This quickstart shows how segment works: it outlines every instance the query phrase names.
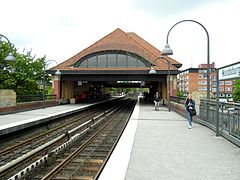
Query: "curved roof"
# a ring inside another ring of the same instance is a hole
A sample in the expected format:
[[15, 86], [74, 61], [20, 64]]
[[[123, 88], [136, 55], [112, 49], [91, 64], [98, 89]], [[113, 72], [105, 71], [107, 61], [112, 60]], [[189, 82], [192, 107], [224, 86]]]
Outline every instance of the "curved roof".
[[[179, 66], [180, 68], [182, 64], [173, 59], [167, 56], [163, 57], [167, 59], [167, 61], [158, 57], [162, 56], [161, 55], [161, 51], [156, 48], [133, 32], [127, 33], [118, 28], [98, 41], [82, 51], [60, 64], [59, 65], [60, 70], [68, 71], [89, 70], [122, 70], [149, 70], [149, 67], [143, 68], [106, 68], [91, 68], [75, 67], [74, 64], [82, 58], [90, 54], [102, 51], [115, 50], [127, 51], [128, 52], [135, 53], [142, 57], [150, 63], [155, 65], [155, 70], [168, 70], [168, 60], [171, 64], [171, 70], [178, 70]], [[56, 69], [58, 67], [54, 67], [52, 70]]]

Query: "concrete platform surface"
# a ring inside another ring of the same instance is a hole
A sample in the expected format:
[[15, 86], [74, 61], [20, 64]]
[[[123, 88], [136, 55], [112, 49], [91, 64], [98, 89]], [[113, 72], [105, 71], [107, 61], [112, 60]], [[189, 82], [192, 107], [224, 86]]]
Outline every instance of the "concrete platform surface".
[[65, 105], [62, 105], [44, 108], [45, 109], [39, 109], [21, 112], [10, 114], [4, 115], [0, 115], [0, 135], [5, 135], [12, 132], [36, 125], [43, 122], [55, 117], [65, 115], [63, 114], [74, 112], [72, 111], [77, 111], [92, 105], [93, 104], [69, 104]]
[[[137, 118], [132, 118], [128, 124], [132, 127], [127, 127], [126, 131], [123, 135], [112, 156], [109, 160], [109, 164], [105, 168], [99, 180], [110, 180], [114, 178], [116, 180], [138, 180], [142, 179], [147, 180], [232, 180], [240, 180], [240, 148], [221, 137], [216, 137], [215, 132], [202, 125], [194, 123], [192, 129], [188, 129], [187, 120], [173, 111], [169, 112], [167, 108], [161, 106], [159, 111], [155, 111], [152, 105], [140, 104], [139, 115], [133, 115]], [[129, 144], [134, 144], [130, 149]]]

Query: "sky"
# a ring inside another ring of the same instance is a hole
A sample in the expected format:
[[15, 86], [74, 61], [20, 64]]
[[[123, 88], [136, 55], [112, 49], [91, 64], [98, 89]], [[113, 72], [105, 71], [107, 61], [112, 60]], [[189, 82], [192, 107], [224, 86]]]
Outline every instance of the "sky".
[[[120, 0], [35, 0], [10, 0], [1, 2], [0, 20], [0, 34], [4, 35], [18, 48], [20, 52], [24, 49], [33, 53], [37, 57], [47, 56], [47, 60], [54, 60], [60, 63], [68, 59], [91, 45], [116, 29], [119, 28], [126, 32], [134, 32], [161, 51], [166, 43], [167, 33], [174, 24], [182, 20], [194, 20], [202, 24], [206, 29], [209, 34], [210, 51], [210, 62], [215, 62], [217, 68], [232, 64], [240, 61], [238, 52], [240, 39], [240, 14], [239, 10], [240, 4], [240, 0]], [[179, 62], [183, 65], [181, 70], [207, 63], [207, 36], [203, 27], [196, 23], [192, 22], [184, 22], [175, 26], [170, 32], [168, 42], [174, 53], [171, 57]]]

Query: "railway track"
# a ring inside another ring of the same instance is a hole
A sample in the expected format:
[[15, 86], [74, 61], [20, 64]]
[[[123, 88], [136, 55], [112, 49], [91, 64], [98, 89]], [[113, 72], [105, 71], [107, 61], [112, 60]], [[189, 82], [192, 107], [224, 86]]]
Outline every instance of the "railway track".
[[[35, 179], [41, 179], [42, 177], [38, 171], [42, 168], [44, 163], [44, 169], [48, 163], [53, 165], [57, 163], [57, 164], [61, 161], [62, 157], [54, 161], [58, 156], [63, 154], [63, 156], [71, 153], [63, 153], [68, 149], [73, 150], [77, 148], [74, 145], [78, 146], [86, 141], [86, 139], [82, 139], [83, 135], [89, 136], [93, 130], [98, 129], [104, 124], [103, 121], [106, 121], [106, 117], [110, 118], [110, 114], [116, 111], [120, 105], [115, 106], [117, 107], [112, 107], [108, 110], [104, 109], [99, 112], [91, 112], [91, 116], [87, 115], [89, 120], [85, 120], [80, 123], [72, 125], [71, 128], [65, 129], [61, 132], [66, 132], [61, 134], [61, 133], [53, 135], [49, 134], [44, 136], [48, 136], [52, 137], [47, 142], [46, 144], [46, 139], [42, 140], [44, 142], [40, 146], [20, 157], [15, 160], [15, 165], [10, 168], [5, 169], [1, 168], [7, 166], [0, 166], [0, 177], [14, 179], [18, 179], [21, 177], [29, 177], [29, 179], [37, 178]], [[93, 160], [81, 160], [80, 164], [91, 163], [96, 164], [100, 164], [104, 162], [101, 160], [91, 159]], [[105, 144], [101, 147], [108, 149], [110, 145]], [[28, 143], [30, 144], [39, 138], [35, 137], [33, 138], [36, 139]], [[67, 147], [70, 143], [73, 147], [71, 148]], [[22, 170], [23, 165], [23, 161], [25, 165]], [[23, 157], [27, 154], [27, 157]], [[53, 161], [55, 163], [49, 163]], [[79, 139], [77, 141], [74, 139]], [[89, 148], [93, 145], [87, 147]], [[44, 172], [47, 172], [45, 169]], [[60, 127], [57, 128], [61, 129]], [[105, 137], [106, 135], [102, 136]], [[64, 149], [64, 151], [61, 150]]]

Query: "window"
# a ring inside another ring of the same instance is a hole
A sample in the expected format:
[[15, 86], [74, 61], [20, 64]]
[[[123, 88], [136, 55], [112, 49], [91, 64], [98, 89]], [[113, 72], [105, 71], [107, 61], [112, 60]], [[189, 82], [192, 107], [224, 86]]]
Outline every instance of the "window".
[[137, 62], [138, 62], [136, 58], [129, 56], [127, 56], [128, 67], [137, 67]]
[[207, 81], [198, 81], [198, 84], [201, 85], [206, 85], [207, 83]]
[[118, 62], [118, 67], [127, 67], [127, 56], [122, 54], [118, 54], [117, 56]]
[[225, 81], [225, 85], [232, 85], [232, 82], [230, 81]]
[[223, 92], [225, 90], [223, 89], [225, 88], [221, 87], [220, 86], [219, 91]]
[[227, 87], [226, 86], [225, 91], [232, 91], [232, 88], [231, 87]]
[[77, 62], [73, 65], [76, 67], [88, 67], [95, 68], [122, 67], [122, 68], [127, 67], [150, 67], [150, 63], [140, 56], [129, 52], [121, 51], [102, 51], [104, 52], [99, 52], [88, 55], [82, 58]]
[[108, 54], [108, 64], [107, 62], [108, 66], [106, 67], [116, 67], [117, 65], [117, 61], [116, 54]]
[[97, 66], [97, 60], [96, 56], [89, 58], [88, 61], [88, 67], [92, 68]]
[[98, 60], [98, 67], [102, 67], [103, 68], [107, 67], [107, 60], [108, 58], [106, 54], [101, 55], [97, 56]]
[[207, 91], [207, 88], [206, 87], [202, 87], [202, 91]]
[[224, 85], [224, 81], [219, 81], [219, 85]]

